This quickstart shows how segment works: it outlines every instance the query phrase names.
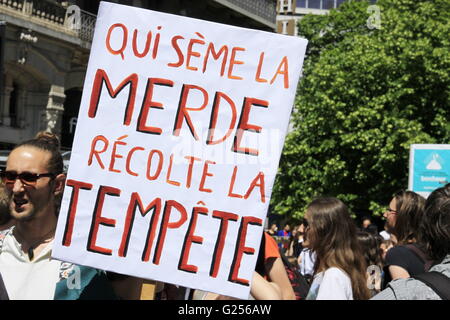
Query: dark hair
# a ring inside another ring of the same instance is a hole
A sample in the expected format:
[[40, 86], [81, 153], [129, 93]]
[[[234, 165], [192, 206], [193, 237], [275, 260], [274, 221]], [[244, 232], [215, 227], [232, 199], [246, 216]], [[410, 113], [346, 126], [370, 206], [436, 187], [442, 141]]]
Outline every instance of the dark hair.
[[357, 231], [357, 238], [359, 242], [362, 249], [365, 260], [368, 266], [373, 265], [377, 266], [382, 267], [382, 260], [380, 248], [381, 241], [373, 234], [369, 232], [365, 231]]
[[400, 191], [395, 194], [394, 198], [396, 201], [396, 206], [397, 216], [394, 229], [392, 232], [396, 237], [399, 244], [406, 244], [418, 239], [419, 228], [422, 222], [423, 218], [425, 203], [425, 199], [418, 194], [412, 191]]
[[0, 180], [0, 225], [3, 225], [9, 222], [11, 218], [9, 210], [9, 203], [8, 198], [5, 191], [3, 183]]
[[27, 146], [32, 147], [49, 152], [51, 155], [48, 165], [48, 169], [50, 173], [58, 174], [62, 173], [64, 168], [62, 156], [60, 152], [60, 143], [58, 137], [54, 134], [49, 132], [41, 131], [36, 134], [35, 138], [21, 143], [15, 146], [13, 150], [22, 147]]
[[314, 199], [307, 207], [308, 220], [310, 228], [308, 234], [312, 252], [313, 250], [316, 254], [316, 260], [314, 268], [314, 274], [324, 271], [332, 267], [337, 267], [346, 273], [351, 278], [352, 290], [355, 299], [368, 299], [370, 296], [366, 282], [366, 264], [360, 246], [356, 237], [356, 226], [351, 218], [347, 207], [343, 202], [336, 198], [327, 197]]
[[444, 186], [433, 191], [426, 200], [424, 217], [420, 232], [421, 240], [425, 245], [431, 258], [437, 261], [441, 261], [446, 255], [450, 253], [450, 182]]
[[366, 229], [366, 231], [374, 235], [377, 235], [378, 233], [378, 229], [377, 225], [373, 224], [370, 224]]

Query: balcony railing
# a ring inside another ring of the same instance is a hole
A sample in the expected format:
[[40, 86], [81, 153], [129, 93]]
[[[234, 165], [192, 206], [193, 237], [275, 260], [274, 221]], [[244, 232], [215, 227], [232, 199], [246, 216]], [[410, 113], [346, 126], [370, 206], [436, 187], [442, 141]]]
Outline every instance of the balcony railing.
[[25, 6], [29, 6], [29, 10], [31, 11], [31, 15], [38, 18], [54, 23], [62, 25], [64, 24], [65, 16], [65, 10], [63, 7], [59, 6], [55, 3], [44, 1], [23, 1]]
[[245, 12], [257, 16], [261, 20], [267, 25], [275, 25], [276, 21], [276, 0], [214, 0], [224, 4], [228, 3], [243, 10]]
[[80, 39], [85, 41], [92, 42], [95, 26], [96, 20], [96, 16], [88, 12], [81, 10], [80, 9], [81, 16], [80, 14], [81, 27], [78, 34], [79, 34]]
[[[10, 13], [25, 20], [33, 22], [37, 24], [45, 26], [78, 38], [84, 41], [91, 42], [93, 35], [96, 18], [96, 16], [82, 10], [78, 10], [72, 14], [79, 14], [79, 16], [74, 20], [74, 17], [69, 14], [66, 8], [55, 2], [44, 0], [0, 0], [0, 12]], [[77, 21], [81, 22], [76, 24], [72, 23], [73, 21]]]

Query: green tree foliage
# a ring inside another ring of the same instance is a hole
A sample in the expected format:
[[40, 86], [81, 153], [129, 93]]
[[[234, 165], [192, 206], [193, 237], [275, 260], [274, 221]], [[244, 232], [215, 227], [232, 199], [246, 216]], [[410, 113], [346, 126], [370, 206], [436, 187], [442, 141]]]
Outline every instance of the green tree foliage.
[[305, 207], [312, 198], [319, 195], [336, 196], [345, 202], [355, 214], [380, 213], [389, 201], [393, 192], [407, 187], [410, 143], [450, 143], [449, 73], [450, 59], [450, 0], [379, 0], [376, 4], [380, 10], [381, 29], [370, 29], [367, 22], [374, 12], [368, 10], [369, 3], [365, 1], [351, 1], [323, 16], [309, 15], [299, 21], [299, 34], [309, 40], [302, 78], [299, 85], [293, 119], [293, 130], [287, 137], [272, 198], [272, 208], [277, 213], [290, 215], [297, 218], [303, 216]]

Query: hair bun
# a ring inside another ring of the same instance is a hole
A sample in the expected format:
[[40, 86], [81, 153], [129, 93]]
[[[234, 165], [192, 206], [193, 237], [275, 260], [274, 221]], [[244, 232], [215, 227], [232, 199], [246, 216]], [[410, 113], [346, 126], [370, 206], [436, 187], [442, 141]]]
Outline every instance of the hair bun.
[[53, 133], [45, 131], [41, 131], [36, 134], [35, 139], [40, 141], [45, 142], [50, 145], [57, 149], [61, 148], [60, 147], [60, 141], [58, 137], [58, 136]]

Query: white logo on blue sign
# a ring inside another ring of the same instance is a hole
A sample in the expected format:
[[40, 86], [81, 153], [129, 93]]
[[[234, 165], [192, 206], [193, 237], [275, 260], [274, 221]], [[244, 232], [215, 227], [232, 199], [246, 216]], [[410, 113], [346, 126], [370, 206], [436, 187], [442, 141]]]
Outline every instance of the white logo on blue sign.
[[433, 150], [432, 145], [426, 145], [430, 148], [419, 148], [420, 145], [413, 145], [412, 154], [412, 161], [413, 159], [412, 168], [413, 169], [412, 176], [412, 186], [410, 183], [410, 189], [416, 192], [429, 194], [434, 190], [450, 182], [450, 148], [444, 149], [442, 145], [438, 145], [439, 147]]

